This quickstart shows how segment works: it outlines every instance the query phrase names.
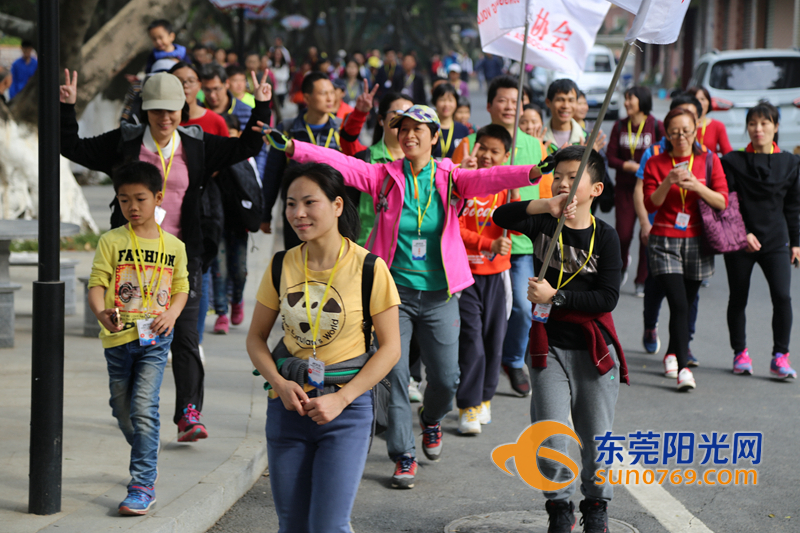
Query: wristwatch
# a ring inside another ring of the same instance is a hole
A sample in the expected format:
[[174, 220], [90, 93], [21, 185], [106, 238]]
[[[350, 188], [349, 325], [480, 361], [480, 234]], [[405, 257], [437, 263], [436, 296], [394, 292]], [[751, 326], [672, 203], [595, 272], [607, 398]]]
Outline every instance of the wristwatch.
[[553, 296], [551, 300], [553, 305], [553, 306], [558, 307], [564, 306], [566, 302], [566, 298], [564, 294], [559, 291], [553, 295]]

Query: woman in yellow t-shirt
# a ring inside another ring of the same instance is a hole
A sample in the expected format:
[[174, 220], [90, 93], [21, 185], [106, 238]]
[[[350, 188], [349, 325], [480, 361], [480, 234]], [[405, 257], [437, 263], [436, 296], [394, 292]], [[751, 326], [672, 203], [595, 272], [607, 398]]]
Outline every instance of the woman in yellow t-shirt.
[[[268, 404], [266, 434], [273, 497], [281, 532], [310, 531], [350, 532], [350, 515], [367, 456], [373, 419], [372, 387], [388, 374], [400, 357], [399, 296], [386, 262], [376, 257], [369, 310], [363, 309], [361, 294], [363, 266], [368, 251], [354, 243], [359, 233], [356, 207], [347, 196], [341, 173], [326, 164], [310, 163], [288, 169], [282, 188], [287, 219], [304, 244], [286, 251], [279, 281], [272, 278], [272, 265], [267, 269], [261, 283], [246, 345], [252, 362], [272, 387]], [[347, 383], [316, 389], [309, 381], [322, 381], [338, 372], [325, 370], [365, 354], [363, 320], [371, 316], [380, 347]], [[305, 377], [297, 382], [284, 378], [265, 342], [280, 313], [285, 333], [283, 341], [292, 364], [306, 360], [309, 371], [294, 373]]]

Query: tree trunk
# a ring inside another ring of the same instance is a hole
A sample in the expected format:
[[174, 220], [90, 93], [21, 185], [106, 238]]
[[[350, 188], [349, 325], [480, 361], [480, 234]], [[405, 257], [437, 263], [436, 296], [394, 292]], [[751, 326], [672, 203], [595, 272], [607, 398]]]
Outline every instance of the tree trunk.
[[19, 37], [24, 40], [36, 41], [36, 30], [34, 22], [26, 20], [3, 13], [0, 13], [0, 32], [7, 33], [11, 35]]
[[[131, 0], [107, 23], [81, 47], [82, 66], [79, 72], [77, 110], [79, 115], [90, 101], [107, 86], [111, 79], [137, 55], [151, 45], [146, 29], [151, 21], [159, 18], [174, 19], [188, 9], [192, 0]], [[38, 120], [38, 77], [34, 77], [20, 95], [15, 99], [12, 112], [17, 121], [35, 125]], [[62, 48], [71, 46], [62, 39]], [[78, 20], [82, 20], [82, 15], [78, 15]], [[85, 0], [74, 0], [78, 3]], [[77, 31], [71, 37], [76, 37]], [[89, 0], [96, 4], [96, 0]]]
[[80, 71], [82, 64], [82, 57], [81, 50], [85, 40], [87, 30], [91, 22], [98, 0], [61, 0], [60, 5], [60, 20], [59, 24], [60, 42], [60, 62], [63, 68]]

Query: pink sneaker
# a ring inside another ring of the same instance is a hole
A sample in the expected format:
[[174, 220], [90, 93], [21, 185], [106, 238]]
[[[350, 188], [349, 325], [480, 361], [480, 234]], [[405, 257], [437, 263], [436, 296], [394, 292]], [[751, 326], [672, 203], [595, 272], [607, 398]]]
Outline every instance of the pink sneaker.
[[184, 410], [184, 414], [178, 423], [178, 442], [194, 442], [200, 439], [204, 439], [208, 437], [208, 433], [206, 428], [199, 420], [201, 413], [197, 410], [193, 404], [189, 404]]
[[214, 331], [215, 334], [229, 334], [229, 320], [227, 315], [220, 315], [215, 322]]
[[752, 359], [749, 356], [747, 348], [746, 348], [740, 352], [735, 353], [733, 365], [733, 374], [753, 375]]
[[231, 306], [231, 323], [234, 325], [239, 325], [243, 322], [244, 318], [244, 300]]

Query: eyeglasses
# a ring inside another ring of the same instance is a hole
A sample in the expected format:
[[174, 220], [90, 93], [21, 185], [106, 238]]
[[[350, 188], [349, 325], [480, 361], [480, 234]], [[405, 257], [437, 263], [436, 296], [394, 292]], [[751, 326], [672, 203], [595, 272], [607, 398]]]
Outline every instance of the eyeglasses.
[[182, 86], [186, 88], [191, 87], [197, 84], [200, 81], [196, 78], [189, 78], [185, 80], [182, 80]]
[[686, 137], [687, 139], [691, 137], [697, 130], [685, 131], [687, 130], [681, 131], [675, 130], [673, 131], [667, 132], [668, 137], [672, 139], [677, 139], [681, 137]]
[[222, 92], [226, 90], [226, 87], [223, 85], [221, 85], [217, 87], [206, 87], [205, 90], [207, 92]]

